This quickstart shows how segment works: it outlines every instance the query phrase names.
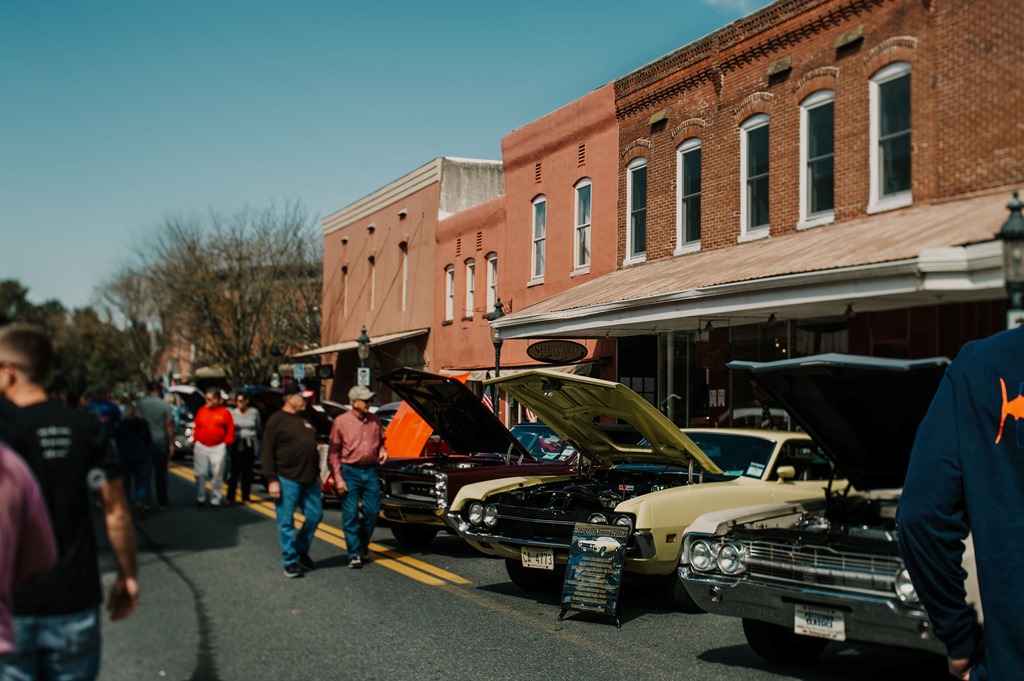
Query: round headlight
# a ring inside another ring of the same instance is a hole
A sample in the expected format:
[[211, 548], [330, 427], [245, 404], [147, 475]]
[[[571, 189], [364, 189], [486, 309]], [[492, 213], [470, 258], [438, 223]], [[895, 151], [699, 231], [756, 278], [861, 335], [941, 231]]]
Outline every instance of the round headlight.
[[620, 515], [615, 518], [613, 522], [614, 525], [628, 528], [632, 531], [633, 524], [632, 519], [628, 516]]
[[702, 571], [708, 571], [712, 566], [714, 557], [710, 545], [705, 541], [699, 540], [690, 545], [689, 556], [690, 564], [695, 570]]
[[484, 508], [483, 515], [483, 523], [489, 527], [493, 527], [497, 524], [498, 518], [498, 512], [496, 506], [489, 504]]
[[483, 504], [477, 501], [473, 501], [469, 506], [467, 517], [470, 523], [478, 526], [482, 521], [484, 509], [483, 508]]
[[914, 586], [911, 581], [907, 570], [904, 568], [897, 573], [894, 585], [894, 589], [897, 596], [902, 602], [907, 603], [914, 604], [918, 603], [918, 597]]
[[736, 574], [744, 570], [743, 560], [744, 552], [741, 544], [731, 543], [722, 546], [718, 554], [717, 560], [717, 564], [720, 570], [727, 574]]
[[608, 524], [608, 519], [604, 514], [600, 513], [592, 514], [588, 520], [589, 523], [594, 524]]

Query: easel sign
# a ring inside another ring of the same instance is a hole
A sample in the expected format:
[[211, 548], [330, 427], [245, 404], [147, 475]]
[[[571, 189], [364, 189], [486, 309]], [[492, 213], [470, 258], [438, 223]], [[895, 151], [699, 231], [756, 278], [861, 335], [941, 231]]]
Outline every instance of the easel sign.
[[621, 627], [618, 604], [626, 546], [630, 528], [613, 525], [576, 523], [574, 529], [562, 592], [560, 621], [569, 610], [602, 613], [614, 618], [617, 626]]

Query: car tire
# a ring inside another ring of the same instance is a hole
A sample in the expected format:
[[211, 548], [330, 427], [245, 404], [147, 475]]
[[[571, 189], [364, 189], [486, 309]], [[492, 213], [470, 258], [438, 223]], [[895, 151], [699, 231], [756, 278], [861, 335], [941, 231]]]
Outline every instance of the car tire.
[[828, 640], [801, 635], [781, 626], [756, 620], [743, 618], [743, 628], [746, 640], [755, 653], [768, 661], [786, 664], [809, 662], [817, 658], [828, 644]]
[[563, 573], [557, 570], [551, 571], [524, 567], [519, 560], [505, 559], [506, 570], [511, 582], [521, 589], [530, 592], [551, 590], [560, 587], [563, 579]]
[[673, 571], [665, 580], [667, 594], [673, 606], [680, 612], [692, 614], [703, 614], [705, 611], [701, 609], [691, 597], [685, 588], [677, 572]]
[[434, 527], [428, 525], [408, 524], [396, 524], [391, 525], [392, 533], [397, 542], [405, 546], [418, 547], [424, 546], [430, 543], [439, 531], [440, 528]]

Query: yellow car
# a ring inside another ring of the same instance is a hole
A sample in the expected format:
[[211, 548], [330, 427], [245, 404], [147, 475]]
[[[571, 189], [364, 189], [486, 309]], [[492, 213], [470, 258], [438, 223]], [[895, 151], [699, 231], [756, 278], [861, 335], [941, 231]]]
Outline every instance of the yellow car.
[[[450, 528], [483, 553], [504, 558], [510, 580], [522, 589], [533, 590], [560, 583], [576, 522], [630, 527], [624, 571], [664, 578], [678, 608], [691, 611], [695, 608], [677, 576], [683, 529], [699, 516], [710, 511], [761, 503], [800, 499], [820, 494], [827, 485], [845, 487], [846, 482], [831, 482], [832, 468], [824, 454], [805, 433], [750, 429], [679, 429], [642, 397], [620, 383], [533, 369], [490, 381], [530, 409], [577, 450], [578, 462], [572, 474], [556, 476], [523, 476], [473, 483], [462, 488], [444, 516]], [[601, 422], [625, 421], [644, 438], [634, 444], [624, 444], [610, 437]]]

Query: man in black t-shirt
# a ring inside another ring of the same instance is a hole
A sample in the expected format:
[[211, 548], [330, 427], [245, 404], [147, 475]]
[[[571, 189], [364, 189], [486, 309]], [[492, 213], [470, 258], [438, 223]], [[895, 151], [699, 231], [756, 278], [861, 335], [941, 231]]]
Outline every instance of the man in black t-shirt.
[[[316, 528], [323, 516], [323, 510], [319, 484], [319, 456], [317, 450], [316, 429], [302, 415], [306, 407], [306, 396], [297, 383], [286, 385], [283, 408], [269, 417], [264, 433], [261, 449], [261, 461], [269, 495], [274, 501], [285, 576], [291, 578], [304, 577], [304, 572], [316, 569], [316, 564], [308, 555]], [[293, 514], [300, 505], [305, 518], [302, 528], [296, 533]]]
[[20, 323], [0, 328], [0, 430], [0, 436], [25, 457], [40, 483], [53, 523], [58, 546], [58, 565], [32, 586], [14, 593], [14, 621], [17, 652], [0, 657], [0, 678], [55, 678], [91, 680], [97, 676], [100, 662], [100, 636], [99, 607], [102, 597], [89, 489], [95, 489], [102, 504], [106, 533], [119, 571], [106, 606], [115, 621], [131, 615], [137, 606], [138, 592], [134, 529], [124, 494], [116, 456], [106, 432], [95, 417], [50, 400], [43, 387], [54, 356], [49, 338], [38, 328]]

